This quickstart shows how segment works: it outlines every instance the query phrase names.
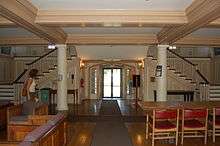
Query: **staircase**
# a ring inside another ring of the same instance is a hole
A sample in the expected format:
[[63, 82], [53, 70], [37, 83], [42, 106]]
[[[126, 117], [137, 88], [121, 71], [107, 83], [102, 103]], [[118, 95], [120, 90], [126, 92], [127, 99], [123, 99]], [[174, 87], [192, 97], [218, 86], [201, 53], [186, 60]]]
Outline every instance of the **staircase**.
[[[168, 58], [167, 63], [167, 71], [168, 81], [168, 85], [167, 89], [170, 90], [177, 90], [190, 91], [194, 91], [195, 94], [194, 94], [197, 99], [198, 100], [202, 101], [203, 100], [209, 100], [209, 83], [208, 81], [203, 75], [198, 68], [197, 64], [195, 64], [178, 54], [172, 50], [168, 49], [167, 50], [167, 54]], [[149, 49], [148, 53], [148, 57], [153, 63], [154, 64], [153, 68], [155, 69], [157, 64], [156, 53], [155, 49]]]
[[214, 101], [220, 101], [220, 85], [210, 85], [209, 90], [209, 100]]
[[54, 80], [57, 75], [57, 59], [56, 61], [57, 55], [57, 48], [46, 53], [35, 60], [31, 62], [26, 64], [26, 66], [24, 70], [17, 78], [13, 83], [14, 89], [14, 99], [17, 103], [21, 101], [20, 99], [21, 91], [24, 82], [28, 77], [29, 71], [32, 69], [36, 69], [38, 70], [38, 74], [36, 80], [38, 86], [36, 87], [40, 89], [46, 83], [51, 79], [53, 79]]
[[9, 100], [13, 101], [14, 99], [14, 89], [13, 84], [1, 84], [0, 87], [0, 100]]

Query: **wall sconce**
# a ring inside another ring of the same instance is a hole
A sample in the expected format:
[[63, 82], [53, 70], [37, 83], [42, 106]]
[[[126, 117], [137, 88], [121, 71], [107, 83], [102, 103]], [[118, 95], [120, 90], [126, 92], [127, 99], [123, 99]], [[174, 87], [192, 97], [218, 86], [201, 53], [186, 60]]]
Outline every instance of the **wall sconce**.
[[85, 65], [86, 64], [82, 61], [84, 60], [80, 60], [80, 68], [83, 68]]
[[139, 61], [141, 62], [138, 63], [139, 68], [144, 68], [144, 60], [143, 59]]

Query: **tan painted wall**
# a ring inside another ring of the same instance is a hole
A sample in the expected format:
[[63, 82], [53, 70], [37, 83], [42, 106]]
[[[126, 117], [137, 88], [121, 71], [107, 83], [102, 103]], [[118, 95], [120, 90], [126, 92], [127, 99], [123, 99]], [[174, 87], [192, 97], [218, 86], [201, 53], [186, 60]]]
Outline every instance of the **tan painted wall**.
[[14, 80], [14, 65], [13, 58], [11, 57], [6, 56], [2, 55], [0, 57], [0, 83], [6, 83], [10, 82]]
[[211, 83], [214, 84], [220, 84], [220, 57], [216, 57], [212, 59], [211, 70]]

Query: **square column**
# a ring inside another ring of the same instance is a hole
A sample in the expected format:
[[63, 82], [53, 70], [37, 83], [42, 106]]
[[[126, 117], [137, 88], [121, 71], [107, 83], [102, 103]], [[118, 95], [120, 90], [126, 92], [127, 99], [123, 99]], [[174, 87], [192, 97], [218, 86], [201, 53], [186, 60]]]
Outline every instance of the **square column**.
[[64, 44], [59, 44], [61, 45], [56, 45], [57, 49], [57, 59], [58, 67], [57, 65], [58, 74], [57, 97], [57, 110], [60, 111], [64, 111], [68, 110], [67, 97], [67, 59], [66, 55], [67, 55], [66, 49], [67, 51], [67, 46]]
[[167, 45], [158, 45], [157, 58], [157, 66], [158, 66], [162, 67], [161, 74], [161, 76], [156, 77], [157, 89], [157, 101], [167, 101], [167, 47], [170, 47]]

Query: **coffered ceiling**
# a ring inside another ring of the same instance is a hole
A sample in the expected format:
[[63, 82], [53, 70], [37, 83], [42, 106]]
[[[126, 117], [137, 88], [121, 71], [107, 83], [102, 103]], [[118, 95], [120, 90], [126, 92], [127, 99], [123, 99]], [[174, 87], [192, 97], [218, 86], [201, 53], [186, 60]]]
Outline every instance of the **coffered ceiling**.
[[46, 44], [50, 42], [59, 43], [65, 43], [75, 45], [86, 45], [84, 44], [103, 45], [109, 44], [117, 45], [121, 44], [126, 45], [142, 44], [143, 45], [170, 44], [197, 45], [201, 44], [203, 45], [220, 46], [220, 0], [110, 0], [26, 0], [12, 0], [10, 1], [0, 1], [0, 44]]
[[73, 10], [71, 9], [80, 10], [91, 10], [96, 9], [94, 10], [101, 9], [117, 9], [124, 10], [122, 9], [131, 10], [148, 10], [159, 11], [163, 10], [170, 11], [175, 11], [177, 10], [184, 11], [186, 7], [187, 7], [191, 4], [193, 0], [30, 0], [38, 9], [43, 10], [68, 10], [66, 9]]

